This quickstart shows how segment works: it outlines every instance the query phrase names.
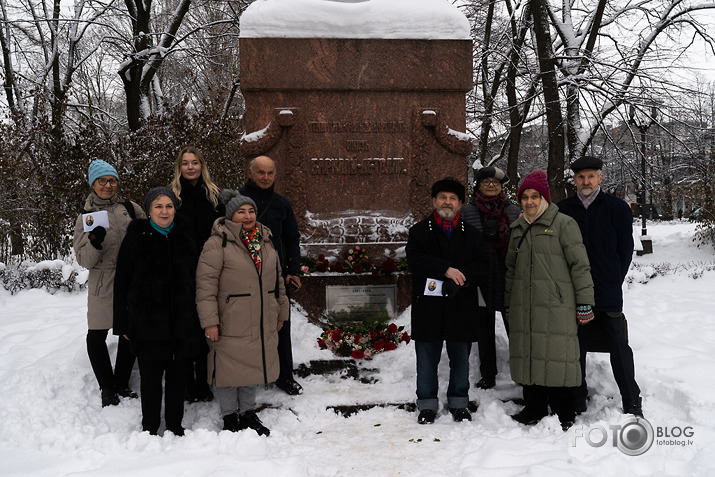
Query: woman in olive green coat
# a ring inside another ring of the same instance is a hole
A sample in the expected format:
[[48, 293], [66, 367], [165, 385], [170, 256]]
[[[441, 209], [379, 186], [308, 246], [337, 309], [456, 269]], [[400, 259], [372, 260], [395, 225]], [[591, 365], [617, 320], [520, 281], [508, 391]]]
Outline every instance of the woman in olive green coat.
[[525, 409], [512, 417], [520, 423], [532, 425], [548, 414], [548, 405], [558, 416], [565, 431], [574, 422], [573, 389], [581, 383], [577, 323], [592, 320], [593, 286], [587, 254], [578, 226], [574, 220], [558, 211], [558, 207], [550, 202], [550, 194], [546, 173], [539, 169], [525, 178], [518, 192], [518, 198], [524, 210], [523, 215], [512, 224], [512, 232], [506, 259], [506, 282], [505, 303], [508, 307], [510, 354], [510, 367], [513, 381], [524, 386]]

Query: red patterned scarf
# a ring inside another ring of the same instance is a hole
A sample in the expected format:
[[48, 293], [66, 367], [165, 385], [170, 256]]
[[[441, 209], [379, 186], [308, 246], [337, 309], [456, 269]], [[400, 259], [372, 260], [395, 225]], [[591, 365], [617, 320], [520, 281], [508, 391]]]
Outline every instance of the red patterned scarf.
[[240, 234], [241, 240], [247, 248], [249, 253], [255, 264], [258, 272], [260, 273], [261, 258], [260, 253], [260, 245], [261, 235], [257, 227], [254, 227], [251, 231], [247, 232], [242, 229]]

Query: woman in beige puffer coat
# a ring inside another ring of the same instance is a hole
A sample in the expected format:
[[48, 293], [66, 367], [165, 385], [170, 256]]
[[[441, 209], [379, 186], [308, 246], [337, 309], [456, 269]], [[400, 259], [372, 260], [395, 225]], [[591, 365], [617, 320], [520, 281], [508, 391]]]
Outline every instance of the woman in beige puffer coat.
[[256, 385], [267, 384], [276, 380], [279, 374], [278, 345], [278, 330], [288, 318], [289, 302], [285, 292], [278, 256], [271, 241], [271, 230], [256, 221], [256, 206], [252, 199], [237, 194], [226, 205], [226, 217], [217, 219], [213, 226], [212, 235], [205, 244], [199, 260], [196, 277], [197, 287], [196, 300], [200, 321], [209, 342], [208, 379], [215, 384], [225, 430], [236, 431], [252, 427], [259, 435], [268, 435], [269, 431], [256, 416], [255, 405]]
[[[95, 160], [90, 164], [88, 172], [89, 183], [92, 190], [85, 202], [82, 214], [77, 217], [74, 230], [73, 246], [77, 261], [81, 266], [89, 269], [88, 288], [88, 333], [86, 339], [88, 354], [92, 368], [101, 390], [102, 406], [115, 405], [119, 403], [119, 396], [137, 398], [136, 394], [131, 391], [128, 384], [134, 362], [134, 357], [125, 338], [119, 337], [115, 367], [113, 371], [106, 342], [108, 331], [113, 325], [113, 296], [114, 280], [119, 249], [129, 224], [135, 218], [147, 218], [140, 206], [133, 202], [123, 200], [118, 194], [118, 174], [115, 168], [103, 160]], [[83, 214], [107, 211], [109, 228], [98, 226], [88, 232], [84, 231]]]

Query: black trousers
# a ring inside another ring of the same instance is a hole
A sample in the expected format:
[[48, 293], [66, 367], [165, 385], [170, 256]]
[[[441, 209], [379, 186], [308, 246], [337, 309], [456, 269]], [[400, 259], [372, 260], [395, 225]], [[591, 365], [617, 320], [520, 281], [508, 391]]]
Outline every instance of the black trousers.
[[480, 373], [482, 378], [495, 378], [497, 374], [495, 332], [495, 311], [490, 311], [484, 307], [480, 307], [477, 312], [478, 334], [478, 349], [480, 364]]
[[635, 380], [635, 370], [633, 352], [629, 345], [623, 324], [621, 313], [595, 312], [595, 318], [589, 324], [578, 326], [578, 334], [580, 350], [580, 359], [582, 374], [582, 383], [576, 392], [576, 398], [587, 398], [588, 394], [586, 379], [586, 358], [588, 338], [591, 333], [601, 332], [605, 336], [610, 348], [610, 360], [613, 374], [621, 395], [623, 399], [635, 402], [640, 395], [640, 389]]
[[[293, 367], [292, 346], [290, 328], [290, 308], [289, 310], [289, 320], [285, 321], [281, 329], [278, 333], [278, 350], [280, 371], [278, 380], [293, 380]], [[286, 285], [286, 293], [290, 301], [290, 285]]]
[[569, 387], [549, 387], [537, 385], [526, 385], [522, 387], [525, 404], [525, 411], [530, 415], [542, 417], [548, 415], [548, 408], [550, 407], [552, 412], [558, 415], [560, 422], [570, 421], [573, 422], [575, 418], [573, 395], [575, 388]]
[[202, 329], [201, 340], [202, 346], [200, 352], [194, 359], [186, 361], [185, 374], [185, 379], [186, 391], [189, 396], [206, 396], [210, 390], [207, 378], [207, 359], [209, 348], [204, 337], [204, 333]]
[[[148, 431], [152, 434], [157, 434], [161, 421], [161, 400], [164, 393], [164, 400], [166, 429], [176, 434], [175, 430], [182, 429], [182, 422], [184, 410], [184, 379], [187, 360], [152, 360], [139, 358], [139, 364], [141, 383], [141, 389], [142, 426], [144, 431]], [[162, 378], [164, 378], [164, 388], [162, 393]]]
[[128, 387], [129, 381], [134, 364], [135, 358], [131, 350], [129, 342], [123, 336], [118, 337], [118, 346], [115, 366], [113, 371], [106, 341], [109, 330], [94, 330], [90, 329], [87, 334], [86, 341], [88, 355], [93, 371], [101, 389], [109, 389], [115, 387], [119, 389]]

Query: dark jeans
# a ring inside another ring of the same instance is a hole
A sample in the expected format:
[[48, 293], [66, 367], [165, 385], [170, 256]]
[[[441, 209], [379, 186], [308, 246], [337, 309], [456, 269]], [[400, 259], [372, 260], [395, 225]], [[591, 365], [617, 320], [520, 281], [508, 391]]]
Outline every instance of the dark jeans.
[[586, 379], [586, 361], [587, 345], [589, 334], [601, 330], [610, 346], [610, 361], [615, 380], [623, 399], [635, 402], [640, 395], [640, 390], [635, 380], [635, 371], [633, 353], [628, 343], [622, 320], [621, 313], [615, 313], [595, 312], [595, 318], [589, 324], [578, 326], [578, 334], [580, 350], [580, 359], [582, 374], [582, 383], [576, 392], [576, 398], [586, 398], [588, 394]]
[[480, 373], [482, 378], [489, 378], [493, 379], [497, 376], [495, 332], [495, 312], [491, 311], [484, 307], [480, 307], [477, 312], [478, 334], [478, 349], [480, 365]]
[[[417, 406], [419, 410], [425, 409], [438, 410], [438, 367], [440, 360], [444, 341], [415, 341], [415, 346], [417, 362]], [[466, 408], [469, 400], [469, 357], [471, 349], [471, 342], [464, 342], [446, 341], [447, 352], [449, 359], [450, 374], [447, 395], [449, 408]]]
[[569, 421], [573, 422], [575, 418], [573, 395], [575, 388], [567, 387], [549, 387], [537, 385], [526, 385], [522, 387], [525, 404], [524, 412], [531, 416], [538, 417], [543, 417], [547, 415], [549, 406], [552, 412], [558, 415], [560, 421], [563, 422]]
[[93, 371], [101, 389], [108, 389], [115, 387], [120, 389], [128, 387], [128, 385], [135, 359], [130, 347], [129, 341], [120, 335], [118, 338], [118, 344], [117, 353], [114, 371], [112, 369], [111, 361], [106, 342], [108, 330], [88, 330], [86, 341], [88, 355]]
[[[186, 360], [152, 360], [139, 358], [139, 364], [141, 383], [141, 394], [142, 424], [143, 430], [148, 431], [153, 434], [157, 434], [161, 420], [161, 400], [164, 393], [165, 416], [166, 428], [176, 434], [176, 430], [181, 429], [184, 410], [184, 380], [186, 364]], [[162, 377], [165, 380], [164, 389], [162, 394]]]

